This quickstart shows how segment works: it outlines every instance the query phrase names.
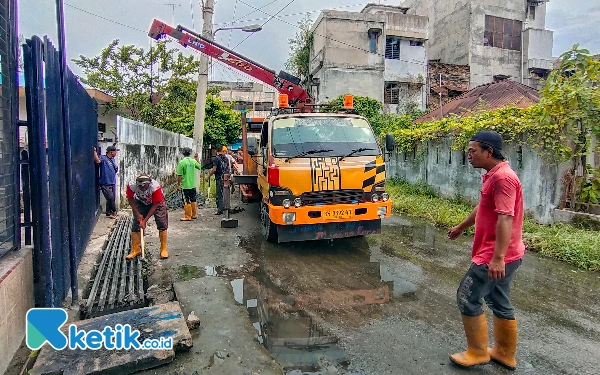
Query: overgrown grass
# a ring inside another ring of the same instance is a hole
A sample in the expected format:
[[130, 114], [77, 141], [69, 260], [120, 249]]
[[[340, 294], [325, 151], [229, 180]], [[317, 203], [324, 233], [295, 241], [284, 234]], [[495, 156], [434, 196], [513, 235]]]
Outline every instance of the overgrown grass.
[[[541, 255], [562, 260], [586, 270], [600, 271], [600, 231], [594, 230], [581, 229], [569, 224], [540, 225], [526, 218], [523, 230], [524, 240], [529, 250], [537, 251]], [[395, 212], [425, 219], [438, 227], [449, 228], [459, 224], [471, 211], [473, 207], [470, 203], [462, 199], [447, 199], [438, 197], [430, 187], [422, 183], [413, 184], [397, 179], [393, 179], [388, 182], [386, 189], [393, 199], [393, 207]], [[473, 233], [472, 228], [468, 234]]]

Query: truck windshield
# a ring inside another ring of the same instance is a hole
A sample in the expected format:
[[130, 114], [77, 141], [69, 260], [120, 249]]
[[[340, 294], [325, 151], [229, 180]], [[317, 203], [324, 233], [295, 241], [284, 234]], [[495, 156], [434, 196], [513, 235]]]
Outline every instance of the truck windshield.
[[272, 139], [274, 157], [295, 157], [317, 149], [326, 151], [314, 155], [315, 157], [326, 156], [344, 156], [354, 152], [351, 156], [374, 155], [379, 155], [379, 148], [369, 124], [364, 119], [349, 117], [304, 117], [286, 118], [275, 120], [273, 124]]

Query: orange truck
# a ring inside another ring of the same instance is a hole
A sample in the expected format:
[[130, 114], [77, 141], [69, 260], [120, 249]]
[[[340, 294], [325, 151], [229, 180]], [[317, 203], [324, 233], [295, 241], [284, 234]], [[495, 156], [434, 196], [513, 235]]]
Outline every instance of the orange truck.
[[[184, 46], [192, 48], [231, 68], [236, 69], [278, 90], [280, 94], [278, 107], [267, 119], [247, 119], [243, 114], [242, 139], [244, 154], [244, 173], [235, 177], [245, 200], [257, 197], [260, 202], [260, 218], [264, 237], [269, 241], [280, 242], [333, 239], [381, 233], [381, 219], [390, 216], [392, 203], [385, 188], [386, 177], [384, 155], [369, 123], [365, 118], [354, 113], [352, 95], [345, 96], [344, 108], [337, 113], [319, 113], [322, 107], [314, 105], [309, 93], [299, 85], [299, 79], [285, 72], [277, 73], [182, 26], [173, 27], [155, 19], [148, 35], [156, 40], [168, 35]], [[386, 135], [385, 146], [387, 152], [394, 149], [393, 135]]]
[[[364, 117], [350, 113], [298, 113], [292, 108], [288, 111], [283, 107], [263, 121], [259, 136], [251, 134], [243, 135], [248, 144], [244, 147], [245, 159], [249, 159], [247, 173], [236, 177], [236, 182], [253, 184], [251, 178], [256, 177], [256, 185], [260, 202], [260, 216], [262, 232], [265, 239], [275, 242], [334, 239], [381, 233], [381, 220], [391, 214], [392, 202], [385, 188], [386, 178], [384, 156], [369, 123]], [[386, 150], [392, 150], [394, 140], [389, 135], [386, 139]]]

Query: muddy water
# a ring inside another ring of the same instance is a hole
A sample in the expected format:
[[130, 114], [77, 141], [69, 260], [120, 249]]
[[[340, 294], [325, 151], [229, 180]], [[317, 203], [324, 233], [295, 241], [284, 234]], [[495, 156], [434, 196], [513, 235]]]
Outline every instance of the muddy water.
[[[247, 307], [251, 322], [257, 333], [257, 340], [267, 348], [288, 374], [315, 374], [454, 373], [459, 370], [447, 365], [447, 350], [462, 348], [464, 339], [454, 299], [456, 288], [470, 262], [471, 237], [464, 237], [456, 241], [448, 241], [445, 232], [429, 225], [398, 217], [387, 220], [382, 235], [325, 242], [310, 242], [272, 245], [264, 242], [258, 234], [242, 239], [240, 245], [253, 256], [253, 263], [241, 272], [232, 274], [222, 268], [207, 267], [200, 271], [208, 275], [229, 276], [237, 302]], [[519, 337], [524, 350], [518, 359], [525, 373], [595, 373], [593, 362], [600, 357], [600, 345], [600, 274], [581, 271], [564, 263], [541, 258], [534, 254], [527, 254], [513, 284], [512, 298], [523, 328]], [[489, 366], [484, 373], [505, 373], [496, 367]], [[423, 363], [408, 359], [411, 355], [430, 362]], [[566, 356], [564, 348], [577, 353]], [[395, 368], [401, 362], [403, 370]]]

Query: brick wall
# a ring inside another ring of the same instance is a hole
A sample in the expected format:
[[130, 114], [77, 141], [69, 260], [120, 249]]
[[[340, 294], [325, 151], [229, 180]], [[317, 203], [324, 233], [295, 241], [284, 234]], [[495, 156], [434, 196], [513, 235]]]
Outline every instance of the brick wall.
[[25, 336], [25, 317], [28, 310], [34, 306], [33, 295], [33, 275], [32, 254], [30, 248], [25, 248], [18, 251], [9, 253], [0, 258], [0, 374], [6, 370], [11, 361], [14, 354], [21, 344]]

